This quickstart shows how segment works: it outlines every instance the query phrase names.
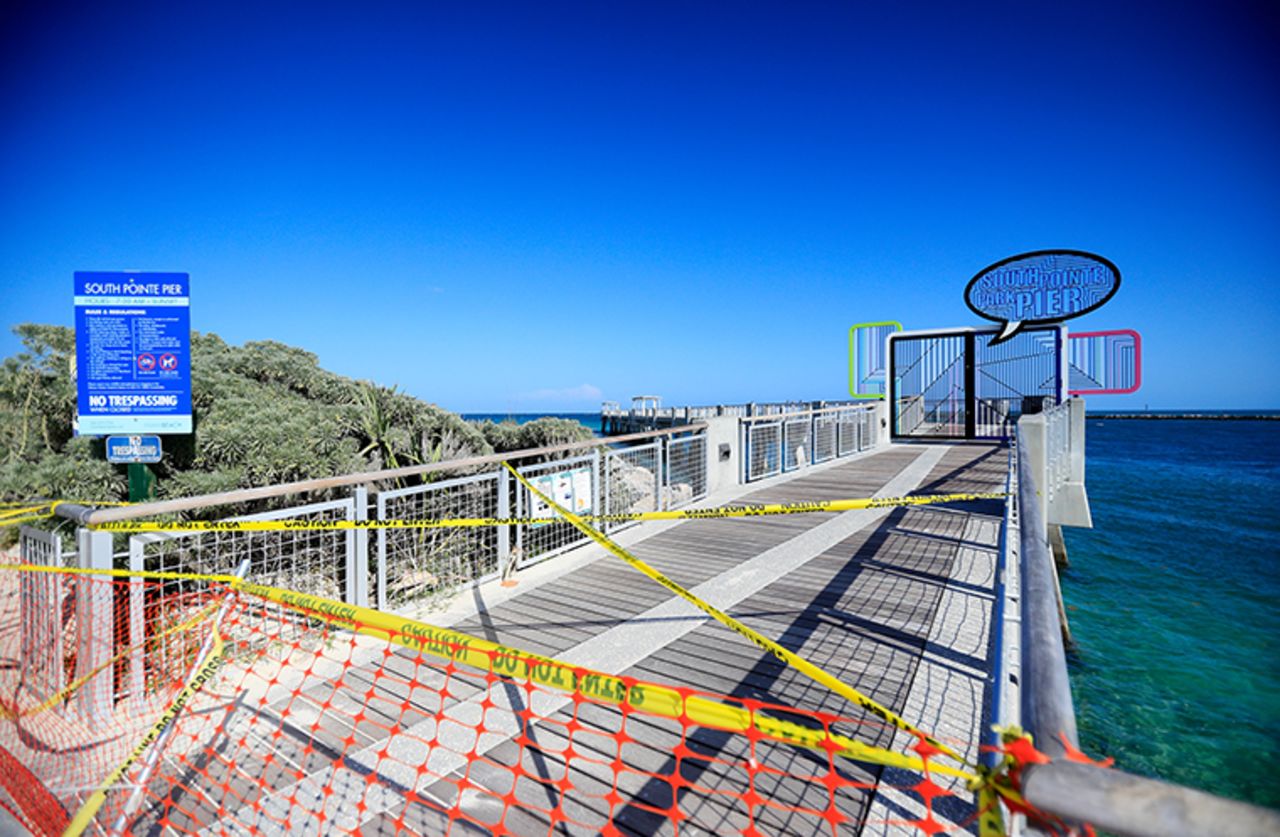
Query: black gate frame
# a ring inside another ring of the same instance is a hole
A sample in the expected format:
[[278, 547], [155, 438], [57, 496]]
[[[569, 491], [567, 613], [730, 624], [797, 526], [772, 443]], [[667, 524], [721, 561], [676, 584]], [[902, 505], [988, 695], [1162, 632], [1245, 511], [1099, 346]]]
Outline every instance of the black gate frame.
[[[1003, 436], [993, 437], [980, 437], [976, 435], [977, 414], [976, 357], [977, 337], [1000, 334], [1001, 328], [988, 329], [966, 329], [940, 330], [914, 335], [910, 332], [896, 332], [890, 335], [888, 357], [888, 371], [886, 379], [886, 395], [890, 441], [913, 439], [967, 440], [983, 438], [1007, 438]], [[950, 435], [932, 434], [928, 436], [907, 435], [896, 433], [898, 400], [896, 368], [896, 354], [893, 350], [892, 343], [910, 339], [947, 339], [961, 336], [964, 340], [964, 404], [965, 426], [963, 435]], [[1024, 329], [1019, 333], [1051, 332], [1055, 338], [1055, 350], [1058, 361], [1054, 366], [1055, 373], [1055, 389], [1060, 399], [1064, 393], [1061, 358], [1065, 348], [1065, 336], [1059, 325], [1043, 325]]]

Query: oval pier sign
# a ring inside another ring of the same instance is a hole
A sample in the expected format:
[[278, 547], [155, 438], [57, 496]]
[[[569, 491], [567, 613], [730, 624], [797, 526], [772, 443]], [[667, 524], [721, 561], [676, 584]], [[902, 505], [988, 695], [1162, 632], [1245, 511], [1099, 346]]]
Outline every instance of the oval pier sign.
[[1077, 250], [1039, 250], [1007, 258], [984, 268], [970, 280], [965, 291], [965, 302], [976, 315], [1001, 324], [1001, 332], [990, 343], [995, 344], [1010, 339], [1024, 327], [1054, 323], [1080, 316], [1098, 308], [1114, 296], [1120, 285], [1120, 272], [1113, 263], [1099, 255]]

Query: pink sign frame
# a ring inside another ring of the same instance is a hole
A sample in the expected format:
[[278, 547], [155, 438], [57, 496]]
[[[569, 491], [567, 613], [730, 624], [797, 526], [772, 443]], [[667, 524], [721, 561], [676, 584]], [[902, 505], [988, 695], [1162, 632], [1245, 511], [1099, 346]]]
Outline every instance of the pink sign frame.
[[[1142, 344], [1141, 335], [1134, 329], [1117, 329], [1112, 330], [1072, 333], [1068, 335], [1069, 340], [1127, 335], [1132, 337], [1134, 342], [1134, 373], [1132, 386], [1124, 388], [1070, 389], [1069, 395], [1081, 395], [1126, 394], [1135, 392], [1141, 387], [1142, 379]], [[1068, 349], [1068, 358], [1070, 353]]]

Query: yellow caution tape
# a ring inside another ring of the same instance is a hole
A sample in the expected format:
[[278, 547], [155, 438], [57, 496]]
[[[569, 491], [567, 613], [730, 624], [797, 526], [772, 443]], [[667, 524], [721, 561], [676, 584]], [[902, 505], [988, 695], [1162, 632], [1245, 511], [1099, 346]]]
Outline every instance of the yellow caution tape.
[[[47, 519], [54, 516], [57, 507], [71, 501], [23, 501], [19, 502], [0, 503], [0, 523], [0, 527], [17, 525]], [[94, 501], [91, 505], [102, 506], [120, 506], [131, 505], [127, 503], [103, 502]]]
[[503, 465], [527, 488], [582, 532], [617, 557], [761, 648], [773, 654], [776, 658], [897, 728], [920, 737], [961, 764], [967, 764], [964, 758], [953, 749], [925, 733], [876, 701], [844, 683], [808, 661], [701, 599], [621, 547], [534, 487], [507, 462]]
[[[828, 749], [853, 760], [920, 771], [925, 766], [922, 759], [876, 747], [825, 730], [809, 728], [694, 695], [687, 696], [672, 688], [640, 681], [631, 681], [459, 632], [325, 598], [244, 582], [232, 584], [243, 592], [395, 644], [498, 675], [525, 678], [546, 687], [581, 695], [594, 700], [626, 705], [637, 711], [737, 732], [756, 731], [772, 739], [824, 751]], [[970, 772], [930, 763], [931, 770], [968, 779], [974, 778]]]
[[43, 504], [41, 505], [9, 508], [0, 513], [0, 522], [15, 517], [27, 515], [44, 510], [48, 510], [49, 504]]
[[[351, 530], [468, 528], [510, 525], [535, 525], [562, 522], [558, 517], [512, 518], [398, 519], [364, 521], [287, 519], [283, 520], [155, 521], [113, 521], [92, 525], [95, 530], [118, 532], [186, 532], [346, 531]], [[577, 519], [608, 523], [649, 521], [697, 520], [831, 512], [909, 506], [917, 506], [1005, 497], [1005, 493], [957, 493], [942, 495], [930, 495], [884, 498], [867, 498], [745, 506], [735, 505], [710, 508], [599, 515], [581, 515]]]
[[984, 776], [984, 784], [978, 789], [979, 833], [980, 837], [1005, 837], [1008, 833], [1005, 827], [999, 796], [996, 787], [988, 783], [990, 777]]
[[84, 575], [157, 580], [184, 580], [214, 582], [231, 584], [239, 580], [233, 575], [226, 575], [154, 571], [140, 571], [100, 568], [102, 569], [60, 567], [26, 564], [0, 564], [0, 571], [20, 571], [75, 575]]
[[47, 513], [28, 515], [23, 517], [0, 520], [0, 527], [4, 527], [23, 524], [41, 520], [45, 520], [53, 517], [53, 513]]

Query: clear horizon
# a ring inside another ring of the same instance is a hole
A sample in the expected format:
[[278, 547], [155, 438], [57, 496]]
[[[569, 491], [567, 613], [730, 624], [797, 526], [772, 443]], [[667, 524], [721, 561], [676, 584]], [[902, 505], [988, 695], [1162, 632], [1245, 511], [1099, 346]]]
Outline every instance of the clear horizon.
[[271, 339], [315, 352], [327, 370], [392, 386], [458, 413], [590, 412], [638, 393], [659, 393], [668, 405], [847, 398], [847, 329], [856, 322], [900, 319], [908, 329], [984, 325], [964, 306], [964, 286], [977, 271], [1002, 258], [1041, 247], [1092, 250], [1119, 265], [1123, 286], [1105, 307], [1068, 324], [1074, 330], [1134, 328], [1144, 336], [1144, 387], [1134, 395], [1089, 397], [1091, 410], [1280, 408], [1280, 309], [1273, 244], [1280, 225], [1280, 11], [1271, 3], [1142, 6], [1105, 4], [872, 7], [805, 5], [678, 9], [637, 4], [431, 8], [405, 2], [353, 13], [348, 5], [16, 7], [6, 10], [0, 91], [8, 128], [0, 138], [0, 357], [21, 349], [8, 328], [23, 321], [71, 326], [73, 271], [137, 269], [191, 274], [191, 327], [235, 343]]

